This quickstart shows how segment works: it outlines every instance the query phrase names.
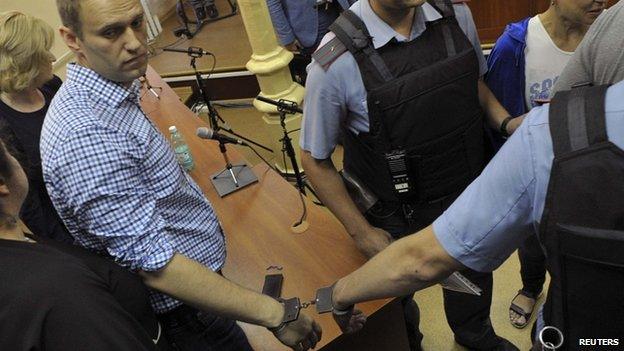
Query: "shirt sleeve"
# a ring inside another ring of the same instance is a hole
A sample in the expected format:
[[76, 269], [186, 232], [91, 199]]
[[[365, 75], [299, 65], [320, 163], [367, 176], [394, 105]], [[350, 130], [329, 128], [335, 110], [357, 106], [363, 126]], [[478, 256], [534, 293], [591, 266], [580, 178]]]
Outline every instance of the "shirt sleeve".
[[[300, 139], [300, 145], [302, 149], [310, 152], [314, 159], [325, 159], [331, 156], [339, 140], [340, 126], [347, 113], [347, 102], [346, 95], [348, 94], [344, 74], [349, 68], [345, 61], [350, 57], [355, 65], [355, 59], [345, 53], [334, 62], [326, 72], [315, 60], [310, 65], [306, 85], [305, 103], [303, 110], [304, 114]], [[356, 77], [360, 78], [358, 71]], [[351, 76], [350, 80], [355, 79]]]
[[519, 44], [505, 31], [498, 39], [490, 54], [487, 59], [488, 71], [484, 78], [484, 81], [498, 100], [512, 116], [518, 116], [527, 112], [527, 108], [524, 96], [525, 83], [524, 70], [524, 62], [521, 66], [516, 64], [516, 54]]
[[288, 19], [286, 16], [281, 0], [266, 0], [272, 22], [275, 30], [278, 36], [281, 45], [287, 45], [295, 41], [296, 37]]
[[535, 233], [533, 214], [535, 187], [534, 153], [531, 147], [529, 128], [531, 114], [506, 143], [480, 175], [443, 214], [433, 224], [437, 238], [446, 251], [465, 266], [478, 271], [492, 271], [504, 262], [527, 237]]
[[454, 5], [457, 20], [460, 26], [472, 44], [477, 54], [478, 59], [479, 63], [480, 72], [480, 76], [484, 76], [487, 72], [487, 68], [488, 69], [486, 60], [482, 50], [480, 41], [476, 27], [470, 8], [465, 4], [465, 3], [461, 3], [463, 4]]
[[165, 266], [175, 253], [170, 234], [166, 229], [165, 221], [158, 212], [156, 194], [143, 183], [139, 165], [142, 160], [141, 156], [145, 151], [141, 149], [139, 144], [113, 130], [109, 130], [99, 126], [92, 126], [73, 133], [63, 146], [63, 150], [59, 152], [63, 159], [56, 162], [50, 189], [54, 197], [62, 199], [76, 221], [80, 223], [89, 236], [94, 236], [104, 244], [110, 254], [121, 264], [133, 270], [155, 271]]

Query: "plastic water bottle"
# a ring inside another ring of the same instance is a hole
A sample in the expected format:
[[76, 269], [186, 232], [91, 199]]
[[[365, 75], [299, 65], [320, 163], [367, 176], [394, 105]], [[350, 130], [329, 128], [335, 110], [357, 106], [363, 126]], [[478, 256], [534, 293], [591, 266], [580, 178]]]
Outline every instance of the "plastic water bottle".
[[191, 171], [194, 167], [194, 162], [188, 146], [181, 134], [175, 126], [170, 126], [169, 129], [171, 136], [171, 140], [174, 151], [178, 162], [186, 171]]

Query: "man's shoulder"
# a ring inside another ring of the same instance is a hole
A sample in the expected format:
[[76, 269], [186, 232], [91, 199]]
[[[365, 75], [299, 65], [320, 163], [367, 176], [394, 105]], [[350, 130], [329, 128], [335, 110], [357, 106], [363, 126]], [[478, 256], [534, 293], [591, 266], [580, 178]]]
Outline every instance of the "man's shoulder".
[[99, 124], [97, 116], [99, 115], [97, 106], [88, 92], [71, 85], [63, 84], [51, 102], [50, 107], [47, 113], [44, 128], [50, 129], [54, 127], [66, 132], [79, 130], [86, 127]]
[[68, 85], [63, 85], [53, 99], [46, 115], [42, 129], [40, 142], [42, 158], [49, 162], [56, 155], [63, 154], [66, 147], [71, 147], [72, 141], [79, 139], [83, 136], [93, 134], [93, 132], [105, 128], [98, 116], [102, 111], [98, 111], [97, 107], [86, 92], [73, 88]]

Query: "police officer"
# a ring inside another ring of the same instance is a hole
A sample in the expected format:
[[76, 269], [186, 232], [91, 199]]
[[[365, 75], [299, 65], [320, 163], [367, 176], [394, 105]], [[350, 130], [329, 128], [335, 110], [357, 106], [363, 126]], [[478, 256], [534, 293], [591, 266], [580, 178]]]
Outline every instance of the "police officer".
[[282, 46], [295, 54], [290, 64], [291, 71], [295, 80], [301, 84], [305, 84], [307, 66], [311, 61], [311, 55], [316, 49], [327, 32], [329, 26], [339, 15], [341, 11], [348, 9], [355, 0], [266, 0], [275, 31]]
[[[535, 349], [581, 350], [586, 345], [621, 345], [622, 329], [624, 322], [624, 302], [622, 292], [624, 286], [624, 162], [624, 80], [606, 90], [606, 86], [576, 88], [556, 94], [552, 104], [533, 109], [522, 124], [482, 173], [433, 225], [393, 243], [358, 270], [338, 281], [334, 286], [332, 300], [335, 309], [346, 310], [354, 303], [389, 296], [397, 296], [429, 286], [455, 270], [467, 267], [480, 271], [492, 271], [502, 264], [525, 239], [537, 231], [540, 242], [545, 251], [551, 280], [546, 304], [538, 316], [536, 336], [542, 335], [543, 344], [537, 340]], [[348, 324], [348, 317], [337, 317], [343, 328]]]
[[[450, 0], [361, 0], [338, 18], [314, 55], [307, 82], [301, 143], [303, 166], [320, 197], [344, 225], [362, 252], [371, 257], [384, 248], [392, 241], [427, 226], [448, 207], [461, 192], [482, 170], [484, 163], [483, 124], [485, 115], [492, 126], [510, 133], [515, 127], [514, 122], [479, 78], [485, 73], [486, 66], [470, 11], [465, 4], [452, 4]], [[489, 319], [492, 283], [492, 274], [468, 270], [461, 272], [484, 290], [481, 297], [444, 290], [446, 315], [457, 342], [472, 349], [487, 350], [516, 350], [513, 345], [495, 334]], [[369, 192], [357, 201], [359, 208], [349, 195], [330, 158], [340, 138], [344, 146], [344, 172], [359, 191]], [[418, 312], [410, 295], [404, 301], [408, 331], [414, 331], [410, 338], [411, 349], [419, 349], [422, 335], [418, 335]]]

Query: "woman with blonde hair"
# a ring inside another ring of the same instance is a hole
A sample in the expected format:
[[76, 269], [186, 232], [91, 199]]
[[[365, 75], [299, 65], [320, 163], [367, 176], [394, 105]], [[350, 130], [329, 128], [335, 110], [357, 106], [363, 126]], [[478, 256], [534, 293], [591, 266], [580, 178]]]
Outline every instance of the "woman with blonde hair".
[[50, 50], [54, 40], [54, 33], [52, 28], [42, 20], [16, 11], [0, 13], [0, 120], [5, 122], [12, 133], [16, 149], [22, 154], [22, 160], [27, 172], [30, 190], [19, 216], [30, 230], [42, 236], [65, 242], [73, 241], [54, 208], [47, 193], [42, 175], [39, 147], [40, 134], [44, 119], [51, 100], [62, 83], [60, 79], [52, 73], [52, 64], [55, 58]]

